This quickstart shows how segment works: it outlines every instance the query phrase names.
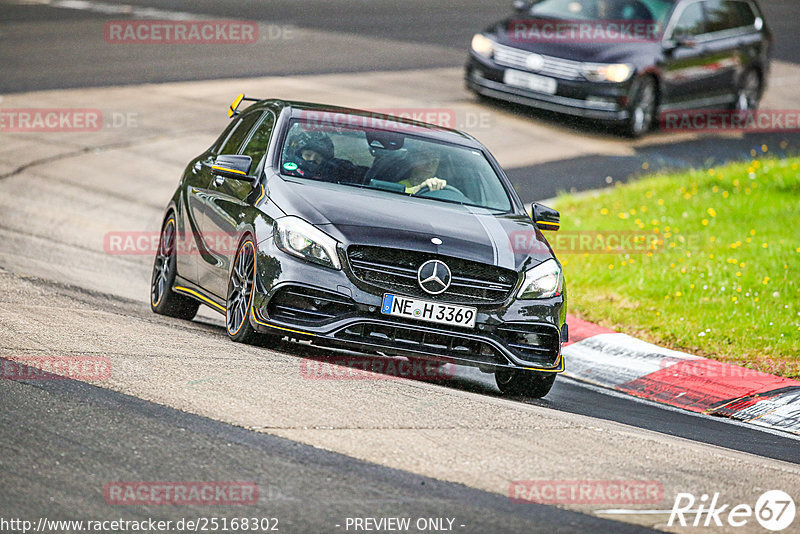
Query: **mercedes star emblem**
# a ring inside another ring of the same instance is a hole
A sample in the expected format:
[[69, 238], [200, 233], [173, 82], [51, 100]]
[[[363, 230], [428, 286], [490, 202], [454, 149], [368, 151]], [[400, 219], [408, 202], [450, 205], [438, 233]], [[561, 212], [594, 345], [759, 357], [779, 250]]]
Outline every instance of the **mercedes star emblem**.
[[437, 260], [429, 260], [422, 265], [418, 271], [418, 282], [421, 288], [428, 293], [434, 295], [439, 294], [447, 290], [451, 283], [451, 272], [447, 265], [441, 261]]
[[544, 67], [545, 61], [544, 57], [539, 54], [533, 53], [528, 55], [525, 61], [526, 67], [530, 70], [535, 71], [539, 71]]

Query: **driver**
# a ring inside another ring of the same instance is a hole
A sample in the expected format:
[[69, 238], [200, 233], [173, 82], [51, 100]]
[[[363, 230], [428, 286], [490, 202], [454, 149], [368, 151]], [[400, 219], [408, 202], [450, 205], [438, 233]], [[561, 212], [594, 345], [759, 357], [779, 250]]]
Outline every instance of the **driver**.
[[417, 153], [411, 164], [410, 174], [408, 178], [399, 182], [401, 184], [405, 186], [405, 193], [413, 195], [423, 189], [427, 188], [431, 191], [437, 191], [443, 189], [447, 186], [446, 180], [436, 177], [441, 159], [439, 153], [435, 150], [427, 148]]

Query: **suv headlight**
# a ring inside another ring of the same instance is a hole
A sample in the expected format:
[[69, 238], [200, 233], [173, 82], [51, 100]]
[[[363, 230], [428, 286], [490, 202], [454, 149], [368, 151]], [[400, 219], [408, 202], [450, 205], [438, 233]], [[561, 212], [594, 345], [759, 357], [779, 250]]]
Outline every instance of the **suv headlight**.
[[472, 49], [476, 54], [485, 58], [491, 58], [494, 50], [494, 43], [492, 40], [481, 34], [475, 34], [472, 39], [471, 46]]
[[275, 243], [280, 249], [287, 253], [315, 263], [340, 270], [341, 266], [337, 252], [337, 241], [314, 226], [302, 219], [292, 216], [288, 216], [276, 220], [274, 227]]
[[582, 66], [582, 73], [584, 77], [591, 81], [595, 81], [621, 83], [629, 79], [633, 72], [633, 66], [626, 64], [610, 64], [584, 63]]
[[557, 262], [553, 259], [548, 259], [525, 273], [524, 280], [517, 297], [519, 299], [538, 299], [555, 297], [561, 294], [563, 286], [563, 277], [561, 268]]

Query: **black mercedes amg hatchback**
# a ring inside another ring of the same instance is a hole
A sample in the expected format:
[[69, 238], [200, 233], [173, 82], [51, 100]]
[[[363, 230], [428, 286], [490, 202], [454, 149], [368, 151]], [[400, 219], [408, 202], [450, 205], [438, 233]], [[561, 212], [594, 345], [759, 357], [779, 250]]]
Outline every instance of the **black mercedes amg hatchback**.
[[317, 342], [331, 346], [431, 362], [474, 366], [494, 375], [502, 392], [540, 397], [549, 392], [557, 373], [565, 368], [560, 346], [567, 338], [565, 289], [561, 266], [540, 230], [558, 230], [559, 213], [536, 203], [529, 214], [497, 162], [483, 145], [467, 134], [401, 118], [348, 109], [276, 100], [260, 100], [239, 113], [240, 94], [229, 109], [233, 120], [209, 149], [190, 161], [165, 212], [152, 278], [151, 307], [157, 313], [191, 320], [202, 303], [226, 316], [227, 333], [233, 341], [250, 342], [270, 335]]
[[756, 0], [515, 0], [516, 14], [491, 26], [473, 37], [465, 76], [467, 87], [478, 94], [547, 110], [617, 123], [631, 136], [640, 136], [656, 124], [660, 112], [702, 108], [746, 113], [756, 108], [765, 88], [769, 70], [772, 38]]

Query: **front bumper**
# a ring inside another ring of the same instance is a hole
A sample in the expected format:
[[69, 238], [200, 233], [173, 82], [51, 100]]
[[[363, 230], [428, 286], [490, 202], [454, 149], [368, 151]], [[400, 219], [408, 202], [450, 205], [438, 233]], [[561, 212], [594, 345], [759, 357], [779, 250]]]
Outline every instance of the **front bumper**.
[[478, 305], [475, 329], [452, 327], [380, 314], [383, 292], [366, 290], [350, 278], [348, 265], [337, 271], [306, 262], [283, 253], [268, 239], [259, 245], [257, 281], [250, 322], [257, 331], [313, 341], [326, 345], [356, 350], [414, 357], [480, 367], [486, 370], [501, 368], [522, 368], [560, 373], [564, 368], [561, 347], [562, 330], [565, 335], [565, 301], [563, 295], [551, 299], [520, 301], [512, 300], [502, 305]]
[[471, 54], [466, 66], [465, 81], [467, 88], [481, 95], [550, 111], [591, 119], [614, 121], [623, 121], [628, 119], [630, 115], [627, 107], [630, 81], [621, 84], [601, 83], [591, 82], [587, 80], [569, 80], [556, 78], [557, 85], [556, 94], [548, 94], [508, 85], [503, 81], [505, 71], [511, 68]]

